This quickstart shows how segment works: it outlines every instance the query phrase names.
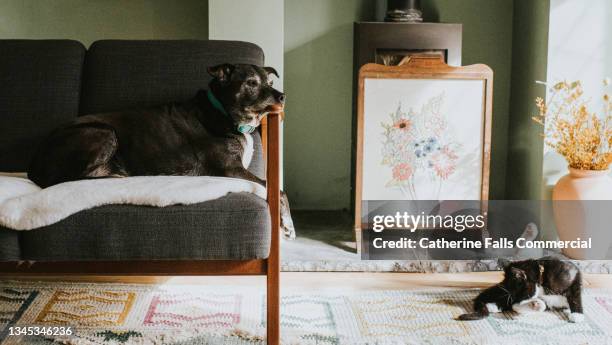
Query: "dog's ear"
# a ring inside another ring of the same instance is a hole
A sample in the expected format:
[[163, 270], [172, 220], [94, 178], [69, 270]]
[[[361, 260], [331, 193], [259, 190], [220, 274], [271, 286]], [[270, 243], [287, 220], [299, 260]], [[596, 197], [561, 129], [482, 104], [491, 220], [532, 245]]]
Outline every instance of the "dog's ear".
[[273, 74], [277, 77], [279, 78], [280, 77], [277, 71], [272, 67], [263, 67], [263, 69], [267, 72], [268, 76], [269, 74]]
[[208, 68], [208, 73], [213, 77], [217, 79], [222, 82], [225, 82], [229, 80], [230, 76], [234, 69], [234, 65], [228, 64], [221, 64], [219, 65], [213, 66]]

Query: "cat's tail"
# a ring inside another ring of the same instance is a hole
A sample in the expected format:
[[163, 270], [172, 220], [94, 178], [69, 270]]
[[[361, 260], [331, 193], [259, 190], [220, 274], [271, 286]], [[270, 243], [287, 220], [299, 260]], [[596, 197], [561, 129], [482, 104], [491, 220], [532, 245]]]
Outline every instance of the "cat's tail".
[[489, 312], [488, 308], [485, 303], [477, 299], [474, 304], [474, 308], [475, 312], [463, 314], [458, 316], [456, 320], [465, 321], [469, 321], [480, 320], [488, 316]]
[[471, 321], [480, 320], [488, 316], [478, 312], [474, 312], [472, 313], [468, 313], [460, 315], [456, 318], [456, 320], [463, 321]]

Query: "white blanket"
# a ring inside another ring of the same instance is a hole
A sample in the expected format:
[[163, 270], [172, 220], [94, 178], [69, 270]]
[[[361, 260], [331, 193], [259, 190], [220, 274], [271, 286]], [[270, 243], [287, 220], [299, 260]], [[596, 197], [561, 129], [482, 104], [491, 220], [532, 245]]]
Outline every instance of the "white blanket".
[[192, 204], [217, 199], [230, 193], [245, 192], [252, 193], [262, 198], [266, 199], [266, 191], [264, 187], [256, 183], [240, 179], [215, 177], [159, 176], [98, 179], [69, 182], [56, 185], [42, 190], [28, 179], [10, 176], [0, 176], [0, 225], [14, 230], [29, 230], [53, 224], [77, 212], [98, 206], [112, 204], [126, 204], [156, 206], [161, 207], [178, 204]]

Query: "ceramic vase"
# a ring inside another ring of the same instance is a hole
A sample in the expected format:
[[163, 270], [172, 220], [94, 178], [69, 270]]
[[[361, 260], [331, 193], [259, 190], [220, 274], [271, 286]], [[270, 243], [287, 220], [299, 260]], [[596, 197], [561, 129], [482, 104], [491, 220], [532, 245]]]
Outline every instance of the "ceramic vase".
[[563, 177], [558, 181], [553, 190], [553, 208], [555, 223], [560, 241], [574, 241], [578, 238], [585, 240], [591, 239], [592, 248], [588, 249], [578, 248], [567, 248], [562, 250], [563, 254], [573, 259], [604, 259], [609, 248], [612, 243], [612, 208], [608, 207], [612, 204], [612, 179], [609, 175], [610, 170], [584, 170], [569, 168], [569, 174]]

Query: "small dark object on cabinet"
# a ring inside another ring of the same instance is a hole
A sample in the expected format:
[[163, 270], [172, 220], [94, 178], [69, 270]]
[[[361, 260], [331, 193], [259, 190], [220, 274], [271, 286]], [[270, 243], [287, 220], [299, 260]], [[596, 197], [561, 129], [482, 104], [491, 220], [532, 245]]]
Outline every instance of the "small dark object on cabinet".
[[385, 22], [408, 22], [417, 23], [423, 21], [422, 15], [421, 2], [420, 0], [387, 0], [387, 10], [385, 18]]

